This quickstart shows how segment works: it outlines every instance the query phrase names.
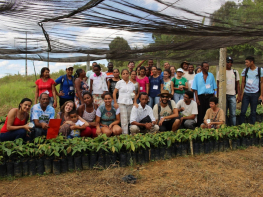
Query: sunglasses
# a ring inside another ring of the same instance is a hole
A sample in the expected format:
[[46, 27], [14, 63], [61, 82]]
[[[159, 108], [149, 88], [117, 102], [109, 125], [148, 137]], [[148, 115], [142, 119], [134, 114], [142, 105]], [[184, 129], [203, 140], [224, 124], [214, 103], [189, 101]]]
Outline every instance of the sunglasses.
[[161, 96], [161, 98], [169, 98], [169, 96]]

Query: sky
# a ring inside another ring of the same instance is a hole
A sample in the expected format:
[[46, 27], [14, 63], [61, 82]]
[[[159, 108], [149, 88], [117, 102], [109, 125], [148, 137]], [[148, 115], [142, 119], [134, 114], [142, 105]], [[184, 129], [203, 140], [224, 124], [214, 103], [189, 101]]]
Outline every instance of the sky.
[[[66, 43], [68, 44], [79, 45], [85, 42], [88, 47], [93, 48], [99, 47], [103, 47], [107, 48], [109, 46], [103, 46], [103, 42], [99, 39], [95, 44], [92, 41], [92, 37], [98, 37], [98, 36], [107, 38], [109, 40], [114, 39], [117, 35], [123, 37], [127, 40], [131, 47], [142, 47], [153, 41], [150, 34], [135, 32], [131, 32], [123, 30], [119, 30], [96, 28], [80, 28], [64, 27], [63, 31], [75, 32], [73, 33], [79, 32], [75, 39], [75, 42]], [[171, 3], [175, 3], [172, 5], [182, 8], [186, 8], [199, 13], [203, 14], [207, 14], [212, 13], [216, 10], [220, 8], [220, 6], [224, 4], [227, 0], [167, 0], [164, 2]], [[185, 19], [189, 19], [199, 21], [203, 19], [194, 16], [196, 15], [187, 14], [180, 10], [177, 12], [164, 5], [162, 5], [153, 0], [135, 0], [131, 1], [139, 4], [143, 4], [148, 8], [159, 11], [172, 16], [178, 16]], [[25, 74], [25, 60], [0, 60], [0, 78], [6, 75], [11, 74]], [[18, 33], [14, 32], [8, 30], [7, 25], [0, 22], [0, 32], [2, 32], [0, 39], [6, 39], [10, 45], [15, 45], [17, 41], [16, 41], [15, 37], [22, 36]], [[67, 65], [81, 64], [86, 65], [86, 62], [66, 63], [59, 63], [50, 62], [49, 65], [51, 72], [56, 72], [62, 69], [65, 69]], [[34, 61], [34, 63], [36, 70], [36, 74], [40, 73], [41, 68], [47, 66], [47, 62], [39, 61]], [[33, 61], [29, 60], [27, 62], [28, 74], [33, 74], [34, 72]], [[97, 60], [96, 62], [107, 65], [107, 59], [103, 59], [101, 60]], [[47, 31], [51, 31], [55, 28], [51, 26], [47, 27]], [[27, 38], [32, 38], [35, 36], [29, 34]], [[91, 41], [87, 43], [87, 36], [91, 40]], [[241, 0], [231, 0], [237, 3]], [[9, 25], [13, 25], [11, 20]], [[209, 21], [204, 21], [207, 23]]]

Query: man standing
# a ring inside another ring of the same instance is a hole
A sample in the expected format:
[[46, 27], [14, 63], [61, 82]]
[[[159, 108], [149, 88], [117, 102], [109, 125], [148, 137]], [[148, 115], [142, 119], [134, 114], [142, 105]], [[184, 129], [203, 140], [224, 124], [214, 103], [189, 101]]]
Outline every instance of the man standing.
[[160, 98], [160, 103], [155, 105], [153, 109], [153, 114], [155, 118], [158, 123], [160, 129], [158, 130], [163, 131], [176, 131], [177, 126], [176, 125], [175, 120], [178, 119], [179, 119], [178, 111], [176, 108], [176, 103], [172, 100], [168, 100], [174, 96], [168, 92], [170, 91], [166, 90], [162, 90], [160, 95], [159, 93], [158, 95]]
[[132, 72], [135, 66], [135, 63], [132, 61], [131, 60], [128, 64], [128, 69], [130, 74]]
[[188, 69], [188, 74], [187, 72], [185, 73], [184, 73], [183, 77], [187, 79], [188, 85], [188, 90], [191, 91], [192, 84], [195, 76], [194, 67], [192, 64], [189, 64]]
[[[239, 81], [240, 79], [238, 71], [232, 69], [233, 60], [231, 57], [227, 57], [226, 60], [227, 64], [226, 62], [226, 115], [229, 108], [230, 121], [231, 125], [235, 126], [236, 124], [236, 100], [238, 100], [239, 103], [240, 101], [240, 96], [241, 98], [240, 92], [240, 88]], [[218, 98], [219, 92], [219, 71], [217, 74], [217, 96]], [[238, 98], [236, 99], [236, 94], [238, 94]]]
[[195, 129], [195, 126], [197, 122], [197, 117], [198, 113], [197, 106], [196, 102], [192, 100], [193, 96], [193, 92], [189, 91], [186, 91], [184, 95], [184, 99], [180, 100], [176, 105], [177, 108], [180, 114], [180, 119], [176, 119], [175, 124], [176, 122], [176, 129], [177, 129], [182, 125], [184, 128], [189, 129]]
[[[169, 62], [165, 62], [164, 65], [164, 70], [170, 70], [170, 66]], [[163, 71], [160, 76], [161, 76], [162, 79], [163, 77]], [[172, 78], [172, 77], [171, 76], [171, 78]]]
[[48, 124], [50, 119], [54, 119], [55, 113], [55, 112], [54, 108], [49, 105], [49, 95], [46, 93], [42, 93], [40, 96], [39, 101], [40, 103], [34, 105], [31, 109], [31, 116], [30, 120], [34, 122], [35, 128], [34, 126], [35, 131], [35, 135], [33, 137], [35, 138], [44, 135], [46, 136], [47, 134], [47, 129], [49, 128]]
[[90, 76], [94, 74], [93, 69], [96, 64], [97, 66], [97, 62], [93, 62], [92, 65], [92, 69], [88, 71], [87, 71], [86, 75], [89, 88], [90, 86]]
[[106, 76], [106, 81], [107, 81], [112, 78], [114, 77], [113, 74], [113, 63], [111, 62], [109, 62], [107, 68], [108, 66], [108, 71], [105, 72]]
[[196, 102], [198, 106], [198, 111], [197, 126], [199, 126], [203, 123], [203, 119], [207, 110], [209, 107], [209, 99], [214, 96], [214, 90], [218, 88], [217, 87], [213, 74], [209, 72], [209, 66], [208, 62], [202, 62], [201, 65], [202, 72], [199, 73], [195, 75], [194, 80], [192, 86], [192, 88], [194, 91], [196, 99]]
[[160, 126], [156, 125], [155, 117], [153, 116], [153, 112], [152, 108], [147, 105], [148, 100], [148, 96], [147, 93], [143, 92], [141, 92], [139, 96], [140, 104], [139, 102], [138, 107], [137, 109], [134, 105], [131, 112], [130, 121], [131, 124], [130, 129], [131, 134], [134, 135], [137, 133], [149, 133], [147, 132], [153, 133], [159, 131], [159, 127]]
[[251, 111], [250, 120], [250, 124], [255, 124], [256, 118], [256, 110], [258, 102], [259, 96], [262, 100], [263, 96], [263, 69], [255, 66], [255, 61], [254, 57], [250, 56], [248, 57], [247, 57], [245, 61], [246, 67], [242, 72], [241, 74], [242, 78], [241, 93], [241, 98], [242, 102], [240, 118], [240, 124], [241, 124], [245, 122], [245, 114], [247, 110], [249, 103], [250, 105]]

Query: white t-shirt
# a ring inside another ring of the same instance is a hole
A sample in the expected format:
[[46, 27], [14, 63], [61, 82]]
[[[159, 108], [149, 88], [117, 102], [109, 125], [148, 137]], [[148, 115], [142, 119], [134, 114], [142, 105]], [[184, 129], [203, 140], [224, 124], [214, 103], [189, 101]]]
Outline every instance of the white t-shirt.
[[119, 93], [118, 103], [120, 104], [124, 104], [129, 105], [133, 104], [132, 94], [134, 90], [135, 92], [135, 87], [133, 83], [134, 82], [129, 81], [127, 84], [124, 80], [121, 80], [117, 82], [115, 88], [118, 89]]
[[[198, 115], [198, 111], [197, 104], [196, 102], [192, 100], [190, 104], [188, 105], [185, 103], [183, 99], [181, 100], [179, 100], [177, 104], [177, 109], [179, 109], [183, 107], [184, 109], [184, 111], [180, 112], [184, 116], [197, 115]], [[196, 116], [194, 120], [197, 122], [197, 116]]]
[[[233, 69], [229, 70], [226, 70], [226, 94], [231, 95], [236, 95], [235, 86], [235, 75]], [[236, 74], [236, 81], [239, 81], [240, 79], [239, 74], [237, 70], [235, 70]], [[219, 81], [219, 71], [217, 74], [217, 81]]]
[[[76, 137], [80, 136], [80, 130], [78, 129], [74, 130], [72, 130], [70, 134], [72, 136]], [[74, 124], [77, 126], [81, 126], [85, 123], [83, 122], [80, 120], [79, 120]]]
[[187, 79], [188, 85], [188, 90], [191, 91], [192, 84], [195, 76], [195, 73], [191, 74], [190, 74], [188, 72], [184, 74], [183, 77]]
[[94, 72], [94, 74], [90, 76], [90, 79], [94, 80], [93, 81], [93, 88], [92, 86], [93, 90], [92, 88], [93, 92], [91, 93], [96, 94], [103, 94], [104, 91], [108, 91], [107, 85], [106, 82], [106, 75], [105, 73], [101, 73], [98, 77]]

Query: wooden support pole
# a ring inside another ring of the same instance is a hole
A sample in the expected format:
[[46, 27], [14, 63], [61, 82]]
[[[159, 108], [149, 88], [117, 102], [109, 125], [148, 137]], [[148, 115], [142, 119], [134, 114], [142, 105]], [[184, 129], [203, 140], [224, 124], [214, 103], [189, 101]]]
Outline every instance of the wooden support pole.
[[26, 34], [26, 54], [25, 67], [25, 75], [27, 78], [27, 72], [28, 74], [27, 69], [27, 31]]
[[226, 113], [226, 55], [227, 49], [225, 48], [220, 48], [219, 69], [219, 106], [224, 112], [225, 115]]
[[87, 56], [86, 70], [86, 72], [90, 70], [90, 66], [89, 53]]
[[161, 60], [157, 59], [157, 68], [160, 68], [160, 61]]

